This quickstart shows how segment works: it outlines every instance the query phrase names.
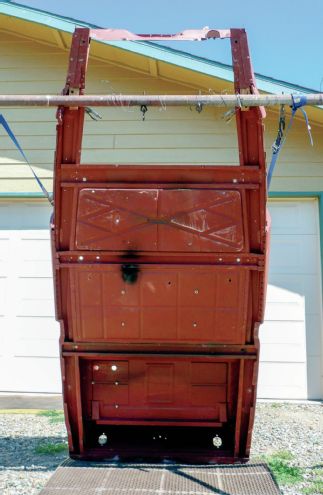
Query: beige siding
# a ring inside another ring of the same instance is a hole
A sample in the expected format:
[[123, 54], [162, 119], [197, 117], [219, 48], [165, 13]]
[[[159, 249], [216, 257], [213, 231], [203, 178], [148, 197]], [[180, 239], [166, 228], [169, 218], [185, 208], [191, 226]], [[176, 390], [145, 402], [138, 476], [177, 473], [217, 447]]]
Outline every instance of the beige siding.
[[[124, 108], [98, 109], [102, 116], [102, 121], [96, 122], [86, 119], [82, 159], [83, 163], [119, 163], [238, 164], [238, 157], [234, 118], [228, 125], [223, 120], [224, 109], [205, 109], [199, 114], [192, 108], [149, 108], [144, 123], [138, 108]], [[38, 43], [5, 33], [0, 33], [0, 93], [59, 93], [64, 84], [68, 52], [55, 47]], [[307, 191], [323, 189], [323, 146], [321, 137], [323, 129], [313, 125], [314, 148], [310, 147], [304, 121], [296, 119], [280, 158], [273, 182], [273, 190], [290, 191]], [[43, 178], [47, 187], [51, 189], [55, 136], [55, 109], [3, 108], [2, 112], [8, 121], [39, 176]], [[91, 93], [192, 93], [190, 72], [190, 85], [186, 86], [148, 75], [147, 70], [139, 65], [137, 70], [132, 70], [95, 59], [90, 61], [87, 90]], [[39, 190], [28, 168], [4, 131], [0, 129], [0, 192], [30, 192]], [[266, 124], [266, 134], [267, 152], [270, 157], [270, 146], [275, 137], [278, 117], [270, 112]], [[166, 77], [165, 67], [159, 73]]]

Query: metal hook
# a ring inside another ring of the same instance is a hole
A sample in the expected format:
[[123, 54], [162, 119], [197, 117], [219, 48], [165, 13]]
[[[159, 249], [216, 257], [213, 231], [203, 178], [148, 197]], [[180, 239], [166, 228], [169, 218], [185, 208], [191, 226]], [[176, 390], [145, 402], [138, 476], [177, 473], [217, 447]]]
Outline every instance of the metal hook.
[[85, 107], [85, 112], [89, 115], [92, 120], [97, 121], [102, 119], [102, 116], [97, 112], [90, 107]]
[[203, 104], [200, 102], [197, 103], [195, 108], [198, 113], [201, 113], [203, 109]]
[[140, 110], [142, 113], [142, 121], [145, 121], [145, 115], [148, 110], [148, 107], [145, 105], [141, 105]]

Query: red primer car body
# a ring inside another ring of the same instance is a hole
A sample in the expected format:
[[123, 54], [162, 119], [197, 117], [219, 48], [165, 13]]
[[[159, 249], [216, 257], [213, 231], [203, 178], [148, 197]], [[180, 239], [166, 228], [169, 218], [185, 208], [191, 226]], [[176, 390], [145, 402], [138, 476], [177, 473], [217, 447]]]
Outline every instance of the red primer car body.
[[[236, 108], [240, 166], [80, 164], [84, 116], [83, 107], [59, 107], [54, 182], [55, 207], [52, 230], [53, 260], [57, 317], [61, 326], [60, 344], [65, 416], [68, 432], [70, 456], [80, 458], [108, 458], [123, 457], [170, 458], [190, 461], [233, 462], [248, 459], [254, 417], [259, 354], [258, 330], [264, 314], [269, 239], [266, 218], [266, 174], [263, 144], [263, 108]], [[161, 39], [180, 39], [229, 37], [232, 44], [235, 93], [257, 92], [244, 30], [186, 32]], [[86, 69], [91, 36], [97, 39], [127, 39], [127, 32], [78, 28], [73, 37], [67, 78], [64, 94], [84, 94]], [[157, 39], [144, 35], [136, 39]]]

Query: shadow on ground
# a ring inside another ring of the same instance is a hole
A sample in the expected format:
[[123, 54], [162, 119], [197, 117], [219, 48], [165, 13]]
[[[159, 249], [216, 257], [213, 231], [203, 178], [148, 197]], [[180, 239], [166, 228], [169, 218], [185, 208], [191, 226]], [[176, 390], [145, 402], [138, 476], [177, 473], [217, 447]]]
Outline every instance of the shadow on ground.
[[19, 471], [23, 470], [34, 471], [52, 471], [56, 469], [58, 465], [62, 463], [67, 458], [67, 448], [65, 438], [61, 436], [41, 437], [14, 437], [0, 437], [0, 470], [15, 470]]

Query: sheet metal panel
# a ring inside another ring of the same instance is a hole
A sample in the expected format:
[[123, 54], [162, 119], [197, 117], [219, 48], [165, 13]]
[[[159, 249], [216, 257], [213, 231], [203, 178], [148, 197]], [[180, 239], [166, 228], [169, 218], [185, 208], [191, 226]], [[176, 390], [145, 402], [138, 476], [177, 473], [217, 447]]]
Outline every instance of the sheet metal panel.
[[[200, 459], [216, 462], [246, 460], [249, 454], [255, 403], [259, 354], [258, 329], [263, 318], [268, 264], [269, 226], [266, 217], [266, 173], [263, 143], [263, 108], [236, 109], [240, 166], [116, 165], [81, 164], [84, 107], [64, 107], [58, 108], [57, 143], [55, 161], [55, 205], [52, 226], [53, 262], [57, 318], [61, 327], [60, 343], [65, 415], [71, 456], [105, 458], [125, 453], [130, 456], [153, 454], [159, 457], [176, 458], [185, 457], [194, 462]], [[87, 28], [78, 28], [73, 36], [67, 80], [63, 95], [84, 94], [90, 32]], [[257, 93], [244, 30], [230, 30], [236, 93]], [[108, 437], [103, 447], [99, 443], [106, 433]]]

